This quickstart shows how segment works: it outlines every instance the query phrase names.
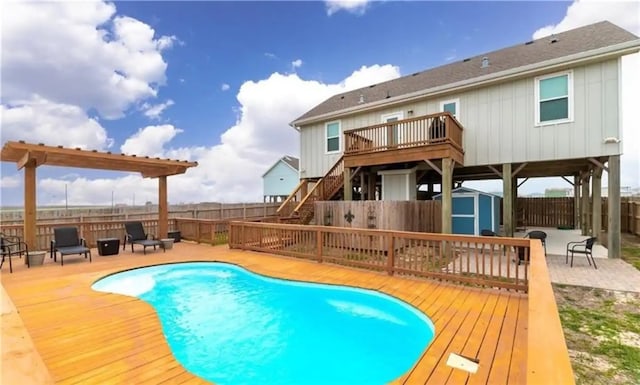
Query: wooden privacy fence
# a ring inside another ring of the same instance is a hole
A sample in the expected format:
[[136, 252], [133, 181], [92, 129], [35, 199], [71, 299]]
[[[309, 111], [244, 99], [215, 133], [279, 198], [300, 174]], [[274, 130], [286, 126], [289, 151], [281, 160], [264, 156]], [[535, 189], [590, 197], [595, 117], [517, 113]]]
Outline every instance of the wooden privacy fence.
[[[517, 198], [517, 209], [519, 214], [524, 216], [525, 225], [531, 227], [556, 227], [560, 226], [577, 227], [574, 218], [574, 197], [550, 198], [545, 197], [537, 198], [524, 198]], [[621, 198], [621, 232], [640, 235], [640, 199], [636, 198]], [[602, 198], [601, 221], [603, 231], [607, 231], [608, 223], [608, 198]], [[587, 215], [587, 224], [592, 225], [592, 210], [589, 209]]]
[[[158, 213], [157, 204], [146, 207], [86, 208], [41, 208], [37, 212], [37, 218], [40, 221], [54, 222], [117, 221], [157, 219]], [[187, 207], [195, 205], [176, 205], [171, 207], [168, 214], [170, 218], [222, 219], [230, 219], [264, 217], [275, 215], [279, 203], [242, 203], [240, 204], [202, 204], [192, 208]], [[3, 224], [20, 224], [23, 220], [23, 209], [13, 209], [11, 210], [2, 210], [0, 216]]]
[[[573, 198], [517, 198], [517, 212], [524, 217], [524, 223], [526, 226], [549, 227], [557, 227], [559, 226], [574, 227], [574, 202]], [[518, 218], [519, 222], [521, 218]]]
[[530, 240], [498, 237], [479, 237], [379, 230], [266, 223], [230, 222], [229, 247], [270, 253], [386, 272], [391, 275], [396, 274], [427, 277], [468, 284], [528, 292], [528, 267], [526, 263], [519, 265], [513, 262], [521, 257], [525, 262], [529, 260]]
[[441, 201], [320, 201], [315, 203], [315, 213], [316, 223], [320, 225], [367, 229], [377, 229], [437, 233], [441, 232]]
[[[89, 247], [96, 247], [98, 238], [117, 238], [122, 241], [125, 235], [124, 226], [125, 221], [115, 220], [116, 221], [88, 222], [69, 221], [65, 222], [40, 222], [36, 224], [36, 234], [37, 250], [49, 250], [50, 242], [53, 238], [53, 229], [57, 227], [73, 226], [78, 228], [81, 237], [85, 239]], [[180, 231], [182, 239], [214, 245], [228, 243], [229, 219], [218, 220], [183, 218], [173, 218], [168, 221], [169, 231]], [[23, 237], [23, 224], [12, 224], [8, 225], [2, 224], [0, 230], [4, 235]], [[158, 224], [158, 218], [141, 220], [145, 231], [151, 236], [157, 234]], [[264, 218], [248, 218], [244, 220], [268, 222], [279, 222], [281, 218], [273, 216]]]

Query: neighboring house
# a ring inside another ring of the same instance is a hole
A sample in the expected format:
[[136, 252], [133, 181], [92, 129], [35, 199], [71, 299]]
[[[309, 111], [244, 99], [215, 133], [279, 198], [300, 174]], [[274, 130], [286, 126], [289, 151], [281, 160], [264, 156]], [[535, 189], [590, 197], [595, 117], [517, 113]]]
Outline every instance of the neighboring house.
[[263, 197], [265, 202], [276, 202], [285, 200], [290, 193], [299, 184], [299, 159], [291, 156], [284, 156], [276, 162], [262, 175], [263, 181]]
[[[413, 190], [424, 184], [433, 192], [433, 184], [441, 184], [443, 215], [442, 232], [451, 233], [451, 192], [454, 182], [502, 178], [504, 202], [503, 219], [505, 235], [512, 235], [515, 227], [514, 206], [519, 178], [558, 176], [572, 177], [577, 191], [589, 194], [589, 184], [593, 173], [593, 190], [600, 191], [602, 170], [608, 169], [608, 186], [620, 186], [621, 126], [621, 57], [640, 51], [640, 38], [608, 22], [601, 22], [459, 61], [385, 82], [336, 95], [319, 104], [290, 124], [300, 132], [301, 147], [300, 178], [308, 184], [294, 192], [309, 191], [295, 209], [308, 221], [313, 215], [313, 200], [385, 198], [385, 191], [393, 191], [392, 198], [414, 199]], [[610, 207], [609, 248], [611, 256], [619, 256], [619, 194], [609, 194]], [[599, 221], [600, 213], [593, 214], [594, 221]]]
[[547, 197], [559, 198], [568, 197], [573, 197], [574, 192], [572, 188], [546, 188], [545, 191], [544, 196]]

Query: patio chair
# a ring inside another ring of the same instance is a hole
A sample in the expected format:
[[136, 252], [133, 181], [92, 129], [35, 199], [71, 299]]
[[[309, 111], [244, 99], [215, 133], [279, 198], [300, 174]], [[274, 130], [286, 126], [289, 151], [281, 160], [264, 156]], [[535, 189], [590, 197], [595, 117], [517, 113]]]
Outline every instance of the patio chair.
[[125, 223], [125, 236], [123, 244], [123, 250], [125, 250], [127, 241], [131, 244], [131, 249], [134, 253], [134, 244], [138, 244], [143, 246], [143, 254], [146, 254], [146, 247], [154, 246], [153, 247], [156, 251], [156, 246], [160, 246], [166, 253], [166, 250], [162, 246], [161, 241], [156, 239], [152, 236], [150, 240], [144, 229], [142, 222], [138, 221], [133, 222], [129, 222]]
[[525, 236], [525, 238], [536, 239], [540, 240], [544, 248], [545, 253], [545, 257], [547, 253], [546, 247], [546, 243], [547, 233], [543, 231], [535, 230], [528, 232]]
[[574, 242], [568, 242], [566, 250], [566, 259], [565, 263], [568, 263], [569, 253], [571, 256], [571, 268], [573, 265], [573, 260], [574, 254], [584, 254], [590, 266], [592, 261], [594, 268], [598, 269], [592, 254], [592, 249], [597, 237], [591, 237], [582, 241]]
[[50, 247], [50, 253], [54, 260], [54, 262], [57, 261], [57, 253], [60, 253], [61, 257], [61, 266], [64, 266], [64, 255], [74, 255], [72, 254], [84, 255], [85, 259], [88, 257], [89, 261], [92, 262], [91, 253], [90, 249], [86, 245], [85, 239], [79, 236], [77, 227], [59, 227], [54, 229], [54, 238], [51, 242]]
[[486, 229], [482, 229], [480, 232], [480, 235], [483, 236], [497, 236], [497, 235], [494, 231]]
[[[23, 253], [27, 256], [28, 251], [28, 247], [26, 243], [20, 240], [20, 238], [16, 236], [10, 236], [0, 233], [0, 251], [2, 259], [0, 263], [0, 270], [6, 258], [9, 260], [10, 273], [12, 273], [12, 256], [17, 255], [21, 258]], [[28, 268], [28, 258], [29, 257], [25, 257], [27, 262]]]

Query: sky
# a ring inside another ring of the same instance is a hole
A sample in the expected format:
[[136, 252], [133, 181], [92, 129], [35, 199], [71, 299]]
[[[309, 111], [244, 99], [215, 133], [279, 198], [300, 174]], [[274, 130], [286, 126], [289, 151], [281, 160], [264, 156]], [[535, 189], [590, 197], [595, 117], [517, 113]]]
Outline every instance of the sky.
[[[27, 2], [8, 0], [0, 3], [1, 31], [0, 103], [1, 141], [16, 140], [199, 162], [185, 174], [168, 178], [168, 199], [173, 204], [207, 201], [230, 202], [262, 202], [262, 174], [283, 155], [299, 156], [299, 135], [288, 123], [332, 95], [431, 68], [554, 33], [606, 19], [640, 36], [640, 2], [492, 2], [378, 1], [224, 2], [220, 1], [62, 2]], [[139, 174], [44, 166], [37, 168], [37, 205], [101, 205], [157, 202], [158, 179], [143, 179]], [[640, 97], [640, 54], [624, 59], [622, 186], [640, 186], [640, 110], [632, 105]], [[12, 163], [1, 163], [0, 205], [6, 206], [23, 204], [23, 173]], [[526, 181], [519, 190], [519, 195], [542, 191], [548, 187], [570, 187], [565, 181], [555, 178]], [[464, 183], [470, 187], [501, 191], [501, 181]]]

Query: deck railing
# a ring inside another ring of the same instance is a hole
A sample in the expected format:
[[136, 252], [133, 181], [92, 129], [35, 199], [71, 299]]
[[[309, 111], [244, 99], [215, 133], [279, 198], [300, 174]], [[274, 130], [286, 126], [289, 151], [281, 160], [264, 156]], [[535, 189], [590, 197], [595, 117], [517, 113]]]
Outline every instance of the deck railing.
[[[438, 234], [330, 227], [263, 223], [231, 222], [229, 247], [271, 253], [387, 272], [391, 275], [396, 274], [427, 277], [468, 284], [517, 290], [525, 293], [528, 289], [528, 268], [530, 240], [498, 237], [480, 237]], [[520, 258], [524, 261], [521, 265], [514, 263]]]
[[462, 125], [448, 112], [428, 115], [355, 129], [345, 132], [345, 155], [351, 155], [399, 149], [404, 149], [435, 144], [449, 143], [462, 152]]

